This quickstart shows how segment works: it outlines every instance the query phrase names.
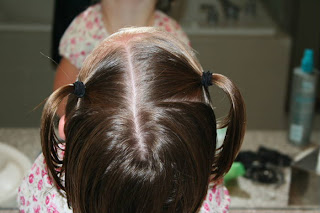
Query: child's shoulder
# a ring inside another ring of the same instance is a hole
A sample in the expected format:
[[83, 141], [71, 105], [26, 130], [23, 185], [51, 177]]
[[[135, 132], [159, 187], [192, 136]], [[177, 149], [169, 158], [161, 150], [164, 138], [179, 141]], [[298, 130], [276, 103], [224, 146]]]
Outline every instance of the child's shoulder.
[[206, 196], [198, 213], [227, 213], [229, 210], [230, 202], [231, 202], [229, 193], [225, 186], [222, 184], [214, 185], [210, 184], [212, 185], [209, 185], [208, 190]]
[[155, 26], [167, 26], [165, 25], [170, 26], [175, 26], [175, 29], [180, 29], [180, 26], [176, 20], [175, 20], [171, 17], [159, 10], [156, 10], [155, 13]]
[[104, 38], [108, 36], [108, 34], [105, 29], [102, 19], [101, 8], [100, 4], [96, 4], [88, 8], [74, 19], [65, 32], [60, 41], [59, 50], [60, 55], [66, 58], [74, 65], [79, 69], [81, 68], [83, 62], [86, 57]]
[[97, 30], [100, 28], [94, 28], [98, 26], [98, 27], [103, 26], [102, 23], [100, 23], [102, 20], [101, 6], [100, 4], [96, 4], [89, 7], [84, 11], [81, 13], [76, 17], [74, 19], [68, 28], [67, 31], [74, 30], [83, 31], [92, 30], [96, 29]]
[[45, 160], [43, 154], [40, 154], [33, 164], [31, 168], [23, 180], [18, 190], [18, 197], [17, 197], [19, 208], [22, 212], [31, 212], [35, 211], [40, 212], [72, 212], [67, 205], [66, 198], [62, 195], [60, 190], [54, 185], [53, 181], [48, 172]]
[[101, 4], [97, 3], [99, 4], [97, 4], [90, 6], [76, 17], [75, 20], [79, 19], [80, 21], [81, 19], [85, 20], [89, 18], [96, 17], [100, 15], [101, 15]]
[[187, 35], [183, 30], [179, 23], [177, 21], [166, 14], [158, 10], [156, 10], [155, 13], [155, 21], [154, 26], [173, 34], [174, 35], [182, 41], [187, 44], [190, 45], [190, 41]]

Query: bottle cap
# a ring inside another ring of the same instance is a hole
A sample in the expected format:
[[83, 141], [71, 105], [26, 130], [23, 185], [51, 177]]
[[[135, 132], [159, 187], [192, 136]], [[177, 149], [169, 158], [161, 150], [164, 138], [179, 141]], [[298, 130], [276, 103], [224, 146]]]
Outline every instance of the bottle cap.
[[301, 64], [301, 69], [306, 73], [310, 73], [312, 72], [314, 67], [313, 66], [313, 50], [311, 49], [305, 49], [303, 59], [302, 57]]

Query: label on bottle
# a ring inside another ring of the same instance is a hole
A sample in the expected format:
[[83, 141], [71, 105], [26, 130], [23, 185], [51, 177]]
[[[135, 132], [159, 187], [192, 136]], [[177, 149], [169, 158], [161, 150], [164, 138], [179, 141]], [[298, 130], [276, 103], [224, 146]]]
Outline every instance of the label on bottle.
[[311, 81], [306, 80], [302, 82], [302, 92], [305, 93], [311, 93], [313, 94], [315, 90], [315, 83], [312, 81]]
[[303, 137], [303, 126], [301, 125], [291, 124], [290, 126], [290, 130], [289, 139], [292, 141], [297, 142], [301, 142]]

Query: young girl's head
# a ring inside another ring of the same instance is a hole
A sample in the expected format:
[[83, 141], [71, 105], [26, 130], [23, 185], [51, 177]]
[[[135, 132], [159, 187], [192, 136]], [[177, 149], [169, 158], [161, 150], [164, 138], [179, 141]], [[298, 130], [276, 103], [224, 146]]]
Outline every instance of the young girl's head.
[[[238, 90], [230, 80], [221, 75], [204, 73], [190, 48], [177, 40], [170, 34], [151, 28], [129, 28], [112, 35], [101, 43], [86, 60], [78, 76], [78, 82], [73, 85], [67, 85], [55, 91], [49, 98], [44, 108], [41, 131], [43, 151], [48, 168], [57, 185], [65, 191], [67, 199], [74, 212], [106, 212], [110, 213], [121, 212], [195, 212], [201, 204], [206, 194], [210, 175], [214, 175], [215, 180], [221, 178], [229, 169], [241, 145], [245, 127], [245, 112], [243, 100]], [[216, 150], [216, 121], [207, 86], [214, 83], [226, 92], [231, 102], [231, 108], [228, 116], [218, 126], [228, 127], [225, 141], [220, 148]], [[59, 125], [65, 135], [65, 148], [61, 148], [55, 133], [54, 116], [60, 101], [68, 96], [65, 118], [65, 124]], [[59, 156], [60, 149], [65, 152], [63, 156]]]

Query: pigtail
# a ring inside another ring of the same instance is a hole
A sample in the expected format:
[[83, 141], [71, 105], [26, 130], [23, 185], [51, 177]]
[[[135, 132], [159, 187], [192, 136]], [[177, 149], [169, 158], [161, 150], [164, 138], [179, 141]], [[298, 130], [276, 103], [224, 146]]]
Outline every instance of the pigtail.
[[212, 82], [224, 91], [228, 96], [231, 103], [231, 107], [228, 116], [218, 123], [217, 128], [222, 128], [227, 127], [227, 130], [225, 138], [221, 147], [218, 148], [213, 165], [213, 174], [215, 175], [214, 180], [217, 180], [227, 173], [230, 168], [240, 149], [244, 135], [246, 127], [246, 113], [245, 104], [241, 94], [239, 90], [236, 86], [231, 80], [224, 76], [219, 74], [212, 74]]
[[61, 179], [61, 174], [64, 172], [63, 161], [60, 155], [64, 150], [60, 143], [58, 138], [55, 132], [55, 118], [57, 110], [60, 104], [66, 96], [67, 96], [74, 90], [74, 86], [70, 85], [67, 85], [60, 88], [53, 92], [47, 100], [44, 107], [41, 120], [42, 120], [40, 133], [41, 135], [41, 144], [43, 153], [49, 173], [59, 188], [64, 189]]

